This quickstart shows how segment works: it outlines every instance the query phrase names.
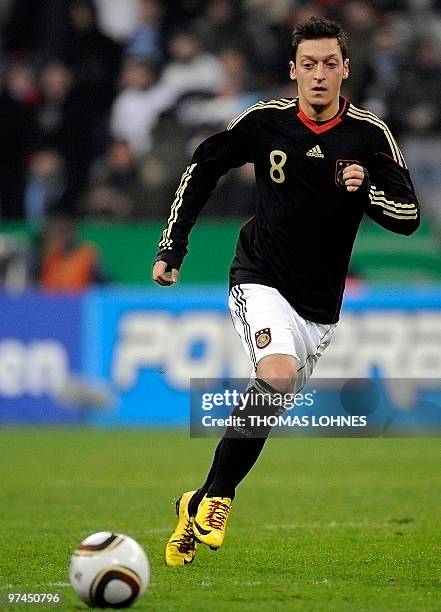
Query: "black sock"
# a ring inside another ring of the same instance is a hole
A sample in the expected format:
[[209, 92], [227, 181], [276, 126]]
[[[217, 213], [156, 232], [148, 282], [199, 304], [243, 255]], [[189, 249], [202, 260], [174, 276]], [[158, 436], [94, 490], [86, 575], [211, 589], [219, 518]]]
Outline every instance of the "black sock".
[[197, 512], [197, 509], [202, 499], [207, 492], [209, 488], [215, 477], [219, 459], [220, 451], [224, 441], [223, 437], [219, 442], [216, 448], [213, 459], [211, 467], [206, 480], [204, 484], [200, 487], [192, 497], [189, 503], [188, 510], [190, 516], [195, 516]]
[[220, 441], [217, 446], [210, 471], [204, 484], [196, 492], [190, 500], [188, 508], [190, 516], [195, 516], [199, 505], [205, 495], [234, 498], [235, 494], [235, 489], [248, 473], [255, 463], [265, 443], [266, 438], [250, 438], [246, 437], [234, 438], [223, 437]]
[[207, 491], [207, 496], [226, 497], [234, 499], [235, 493], [235, 489], [253, 467], [263, 448], [266, 438], [254, 438], [242, 437], [232, 438], [224, 437], [222, 443], [221, 449], [214, 478]]

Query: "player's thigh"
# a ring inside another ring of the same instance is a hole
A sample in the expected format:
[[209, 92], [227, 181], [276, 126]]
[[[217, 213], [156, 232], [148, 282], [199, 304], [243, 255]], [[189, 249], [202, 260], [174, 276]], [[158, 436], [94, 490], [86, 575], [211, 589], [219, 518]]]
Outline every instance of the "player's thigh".
[[297, 381], [296, 386], [298, 390], [302, 389], [313, 372], [316, 366], [318, 361], [330, 343], [337, 324], [322, 324], [309, 321], [304, 319], [293, 309], [293, 315], [295, 319], [295, 325], [297, 329], [296, 336], [299, 340], [300, 347], [298, 351], [301, 356], [297, 373]]
[[284, 355], [298, 360], [293, 335], [293, 321], [289, 305], [276, 289], [262, 285], [249, 283], [235, 286], [230, 290], [229, 303], [230, 311], [234, 326], [240, 337], [245, 350], [249, 356], [255, 370], [263, 358], [274, 355]]

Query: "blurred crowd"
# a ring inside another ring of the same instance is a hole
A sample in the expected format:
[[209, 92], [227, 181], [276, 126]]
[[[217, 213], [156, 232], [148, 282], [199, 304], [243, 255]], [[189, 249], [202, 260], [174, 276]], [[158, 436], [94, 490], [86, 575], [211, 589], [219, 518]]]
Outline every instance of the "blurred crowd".
[[[292, 25], [315, 15], [331, 16], [343, 24], [350, 37], [351, 78], [344, 84], [344, 94], [386, 120], [401, 143], [425, 212], [441, 226], [441, 0], [317, 0], [313, 2], [285, 0], [1, 0], [0, 9], [0, 219], [24, 219], [38, 227], [53, 213], [68, 213], [80, 219], [164, 219], [181, 174], [198, 142], [227, 125], [230, 119], [258, 100], [296, 95], [295, 84], [288, 79]], [[214, 216], [245, 216], [254, 209], [254, 171], [248, 165], [225, 175], [203, 214]]]

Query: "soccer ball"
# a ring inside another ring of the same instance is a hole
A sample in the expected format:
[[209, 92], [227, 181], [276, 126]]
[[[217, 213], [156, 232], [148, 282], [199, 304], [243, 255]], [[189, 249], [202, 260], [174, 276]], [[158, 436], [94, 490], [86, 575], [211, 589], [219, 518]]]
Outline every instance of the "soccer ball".
[[145, 590], [149, 583], [150, 571], [148, 559], [142, 547], [131, 537], [119, 533], [107, 532], [99, 532], [91, 535], [82, 541], [72, 554], [70, 566], [70, 581], [74, 590], [81, 600], [90, 606], [102, 608], [118, 608], [129, 607]]

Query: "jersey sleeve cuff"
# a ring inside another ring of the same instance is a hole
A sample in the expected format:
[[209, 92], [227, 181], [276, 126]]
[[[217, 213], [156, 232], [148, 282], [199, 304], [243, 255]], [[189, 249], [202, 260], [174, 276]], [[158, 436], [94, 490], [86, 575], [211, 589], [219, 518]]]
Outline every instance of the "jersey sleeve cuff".
[[171, 269], [175, 269], [179, 270], [182, 264], [184, 256], [180, 256], [176, 253], [172, 251], [160, 251], [155, 259], [155, 263], [159, 261], [163, 261], [167, 263], [167, 271], [171, 271]]

